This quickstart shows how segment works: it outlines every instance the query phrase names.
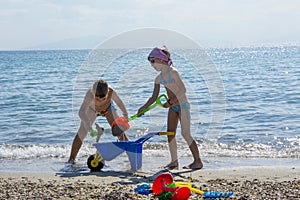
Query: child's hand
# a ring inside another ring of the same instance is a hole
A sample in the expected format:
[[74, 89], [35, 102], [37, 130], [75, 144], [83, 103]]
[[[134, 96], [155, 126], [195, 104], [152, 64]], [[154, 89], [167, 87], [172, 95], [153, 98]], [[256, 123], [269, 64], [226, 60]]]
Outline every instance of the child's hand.
[[142, 107], [140, 108], [139, 109], [137, 114], [138, 114], [138, 117], [140, 117], [144, 115], [145, 114], [139, 114], [140, 113], [146, 108]]
[[101, 135], [103, 134], [104, 130], [103, 126], [102, 128], [98, 123], [95, 123], [96, 129], [98, 133], [98, 135], [102, 136]]
[[123, 113], [123, 117], [128, 121], [128, 114], [127, 113]]
[[163, 105], [164, 108], [168, 108], [172, 105], [168, 102], [167, 102], [163, 104]]

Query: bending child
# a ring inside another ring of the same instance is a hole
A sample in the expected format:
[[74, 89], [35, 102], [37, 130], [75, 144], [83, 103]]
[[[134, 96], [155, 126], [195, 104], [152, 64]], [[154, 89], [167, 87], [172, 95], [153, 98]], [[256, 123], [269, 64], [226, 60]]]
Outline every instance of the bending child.
[[[161, 72], [155, 79], [154, 84], [154, 89], [152, 95], [149, 99], [138, 111], [139, 114], [143, 110], [149, 106], [154, 103], [159, 94], [160, 90], [160, 84], [164, 85], [169, 99], [164, 105], [165, 108], [169, 108], [168, 112], [167, 131], [174, 132], [176, 135], [176, 131], [179, 120], [181, 124], [181, 133], [183, 137], [189, 146], [189, 148], [193, 156], [194, 161], [190, 164], [182, 168], [189, 169], [201, 169], [203, 165], [196, 142], [191, 135], [190, 128], [190, 105], [187, 99], [185, 86], [178, 71], [172, 66], [172, 61], [170, 57], [170, 54], [166, 47], [164, 48], [154, 48], [148, 56], [148, 60], [151, 64], [154, 69]], [[171, 136], [168, 136], [168, 144], [171, 156], [171, 162], [164, 167], [167, 168], [173, 169], [179, 167], [177, 152], [177, 144], [175, 135]]]
[[[79, 116], [81, 120], [80, 126], [76, 135], [74, 138], [68, 163], [74, 163], [79, 150], [81, 147], [83, 141], [97, 117], [97, 116], [101, 116], [106, 117], [108, 123], [112, 126], [112, 123], [119, 117], [116, 109], [114, 103], [115, 102], [121, 110], [123, 112], [123, 116], [127, 119], [128, 116], [127, 111], [122, 101], [119, 97], [117, 93], [112, 88], [108, 86], [107, 82], [103, 80], [97, 80], [92, 86], [86, 93], [85, 97], [79, 111]], [[116, 136], [113, 131], [112, 135], [119, 137], [118, 138], [119, 140], [124, 141], [128, 140], [127, 135], [123, 132], [117, 135]]]

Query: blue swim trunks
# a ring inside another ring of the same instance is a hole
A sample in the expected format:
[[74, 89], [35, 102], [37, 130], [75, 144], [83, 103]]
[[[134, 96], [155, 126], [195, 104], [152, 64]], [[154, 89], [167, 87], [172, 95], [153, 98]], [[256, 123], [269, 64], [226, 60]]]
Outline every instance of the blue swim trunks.
[[186, 100], [186, 102], [182, 104], [176, 105], [171, 106], [170, 109], [171, 109], [177, 113], [179, 113], [180, 109], [184, 109], [187, 113], [189, 118], [190, 116], [190, 105]]
[[99, 111], [97, 112], [97, 116], [105, 116], [108, 112], [112, 112], [113, 110], [117, 110], [114, 105], [113, 101], [111, 101], [111, 102], [107, 109], [102, 111]]

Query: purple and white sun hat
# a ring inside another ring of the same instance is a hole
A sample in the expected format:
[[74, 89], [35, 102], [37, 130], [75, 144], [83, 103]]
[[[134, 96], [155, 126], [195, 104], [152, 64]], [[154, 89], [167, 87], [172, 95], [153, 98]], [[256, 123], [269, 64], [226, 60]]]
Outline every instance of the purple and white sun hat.
[[[172, 60], [168, 58], [168, 57], [163, 51], [163, 50], [157, 47], [155, 47], [150, 53], [148, 57], [148, 61], [151, 57], [153, 58], [157, 58], [162, 60], [168, 62], [168, 66], [170, 66], [172, 64]], [[166, 50], [168, 49], [164, 46], [166, 49]]]

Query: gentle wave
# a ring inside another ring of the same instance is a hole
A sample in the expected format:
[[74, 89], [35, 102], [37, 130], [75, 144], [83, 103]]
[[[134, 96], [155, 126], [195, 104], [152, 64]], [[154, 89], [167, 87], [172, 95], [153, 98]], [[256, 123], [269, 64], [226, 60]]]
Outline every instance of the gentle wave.
[[[200, 152], [202, 157], [224, 157], [247, 158], [300, 158], [300, 149], [288, 147], [280, 149], [275, 149], [272, 145], [258, 144], [230, 145], [224, 144], [208, 143], [204, 144], [204, 143], [199, 145]], [[51, 158], [67, 158], [69, 154], [70, 149], [70, 145], [20, 145], [2, 144], [0, 147], [0, 160], [21, 159]], [[156, 143], [145, 143], [143, 146], [143, 155], [150, 157], [162, 157], [169, 156], [169, 152], [166, 144]], [[95, 153], [96, 149], [91, 145], [84, 145], [81, 150], [78, 156], [80, 158], [86, 157], [90, 155]], [[188, 148], [181, 145], [184, 147], [178, 150], [178, 156], [188, 157], [192, 156]]]

